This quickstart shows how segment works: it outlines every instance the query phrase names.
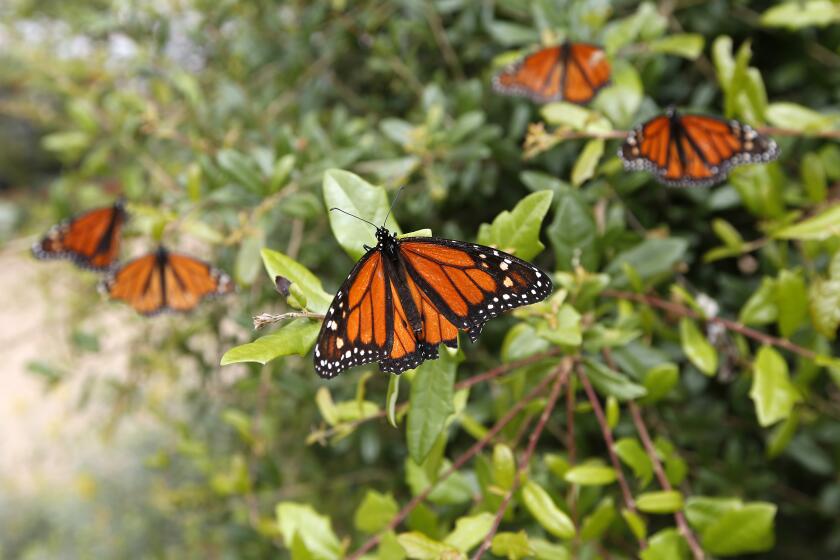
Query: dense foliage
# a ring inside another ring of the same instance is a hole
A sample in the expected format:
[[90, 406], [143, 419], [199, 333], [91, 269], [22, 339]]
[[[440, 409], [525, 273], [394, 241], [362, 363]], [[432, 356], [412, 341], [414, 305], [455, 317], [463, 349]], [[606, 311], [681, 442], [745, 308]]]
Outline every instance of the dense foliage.
[[[100, 488], [86, 503], [63, 504], [21, 493], [3, 497], [1, 553], [4, 557], [145, 556], [341, 558], [381, 533], [370, 558], [458, 558], [475, 552], [489, 533], [487, 558], [671, 558], [765, 553], [767, 557], [840, 555], [840, 364], [835, 340], [840, 310], [840, 150], [836, 143], [840, 122], [840, 6], [821, 0], [777, 4], [737, 1], [639, 3], [618, 1], [253, 1], [71, 2], [13, 0], [0, 7], [0, 186], [8, 195], [0, 207], [0, 239], [34, 235], [61, 218], [125, 194], [130, 214], [126, 258], [165, 242], [202, 256], [234, 274], [239, 293], [192, 313], [144, 319], [97, 296], [94, 276], [62, 264], [47, 269], [72, 289], [69, 336], [77, 352], [60, 362], [46, 353], [29, 364], [48, 389], [87, 376], [84, 401], [107, 407], [105, 430], [119, 432], [121, 419], [153, 417], [154, 435], [132, 443], [133, 463], [118, 476], [90, 468]], [[325, 210], [332, 205], [381, 221], [398, 187], [406, 187], [394, 212], [403, 232], [429, 229], [436, 235], [497, 245], [554, 272], [557, 288], [550, 300], [488, 323], [481, 339], [397, 379], [364, 366], [325, 383], [314, 375], [309, 352], [320, 323], [299, 317], [252, 332], [252, 315], [304, 310], [319, 313], [372, 236], [371, 227]], [[609, 131], [625, 130], [671, 104], [780, 129], [781, 158], [776, 163], [738, 168], [725, 184], [709, 189], [669, 189], [621, 168]], [[604, 44], [613, 64], [613, 82], [588, 108], [499, 97], [488, 86], [493, 70], [535, 45], [567, 38]], [[73, 361], [108, 344], [114, 313], [130, 334], [125, 375], [81, 372]], [[388, 526], [399, 510], [438, 483], [395, 529]], [[293, 281], [288, 298], [276, 293], [276, 274]], [[504, 499], [512, 500], [494, 537], [490, 529]], [[56, 295], [45, 278], [45, 299]]]

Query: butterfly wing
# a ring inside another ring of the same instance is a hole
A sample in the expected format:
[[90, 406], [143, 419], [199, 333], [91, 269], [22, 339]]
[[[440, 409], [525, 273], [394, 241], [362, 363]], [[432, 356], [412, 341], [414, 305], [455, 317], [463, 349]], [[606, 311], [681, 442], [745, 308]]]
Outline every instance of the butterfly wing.
[[326, 378], [333, 377], [348, 367], [382, 360], [388, 357], [394, 338], [394, 309], [392, 303], [392, 292], [382, 254], [378, 247], [370, 250], [360, 259], [338, 291], [326, 313], [314, 350], [314, 366], [319, 376]]
[[232, 292], [235, 288], [227, 274], [203, 261], [189, 256], [161, 251], [157, 251], [130, 261], [104, 278], [100, 286], [112, 299], [125, 301], [141, 314], [149, 316], [167, 310], [184, 312], [193, 310], [203, 299]]
[[563, 82], [563, 100], [579, 104], [585, 104], [593, 99], [600, 89], [609, 84], [611, 72], [611, 68], [604, 50], [597, 46], [583, 43], [572, 43], [567, 45], [568, 51], [565, 66], [565, 76]]
[[524, 96], [538, 103], [545, 103], [561, 99], [563, 95], [561, 88], [564, 68], [562, 64], [563, 46], [555, 46], [542, 49], [528, 55], [511, 65], [501, 70], [493, 79], [493, 86], [496, 91], [503, 94]]
[[430, 307], [455, 327], [466, 330], [474, 342], [485, 322], [507, 310], [544, 300], [552, 292], [552, 283], [548, 275], [529, 263], [505, 252], [485, 246], [447, 239], [424, 237], [400, 239], [400, 255], [410, 278], [425, 297]]
[[652, 171], [661, 183], [671, 186], [706, 186], [715, 184], [725, 179], [730, 169], [740, 164], [771, 161], [778, 156], [778, 147], [772, 139], [763, 136], [747, 125], [734, 121], [727, 121], [713, 117], [698, 115], [671, 116], [667, 114], [655, 117], [632, 131], [620, 149], [619, 154], [627, 169]]
[[126, 218], [126, 214], [121, 203], [117, 203], [111, 206], [95, 209], [54, 226], [44, 237], [33, 246], [32, 250], [35, 257], [41, 259], [66, 258], [71, 260], [81, 267], [96, 270], [107, 270], [117, 261], [122, 227]]

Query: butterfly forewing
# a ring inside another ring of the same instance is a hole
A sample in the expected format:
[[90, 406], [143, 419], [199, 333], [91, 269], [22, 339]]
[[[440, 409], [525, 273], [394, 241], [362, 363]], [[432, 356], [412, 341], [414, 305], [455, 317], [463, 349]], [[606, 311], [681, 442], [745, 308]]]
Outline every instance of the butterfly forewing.
[[120, 202], [110, 206], [92, 210], [52, 227], [47, 234], [33, 246], [32, 251], [35, 257], [41, 259], [68, 258], [80, 267], [95, 270], [106, 270], [115, 264], [118, 257], [122, 226], [125, 222], [126, 214]]

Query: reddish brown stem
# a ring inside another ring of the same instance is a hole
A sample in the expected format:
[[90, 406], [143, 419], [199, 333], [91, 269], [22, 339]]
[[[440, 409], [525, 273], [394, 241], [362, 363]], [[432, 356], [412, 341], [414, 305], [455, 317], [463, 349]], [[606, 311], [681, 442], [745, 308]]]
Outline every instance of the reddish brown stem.
[[607, 289], [602, 292], [602, 296], [633, 301], [661, 309], [677, 315], [694, 318], [709, 323], [719, 324], [728, 330], [739, 333], [760, 343], [779, 347], [811, 360], [817, 359], [819, 355], [813, 351], [781, 338], [776, 337], [746, 326], [735, 321], [719, 317], [705, 317], [691, 308], [652, 295]]
[[[577, 373], [583, 387], [592, 406], [597, 420], [600, 426], [607, 449], [610, 460], [616, 473], [618, 482], [622, 493], [626, 508], [633, 513], [637, 513], [635, 502], [624, 474], [619, 460], [614, 449], [614, 442], [611, 430], [608, 424], [601, 405], [588, 377], [582, 367], [578, 367]], [[640, 548], [647, 548], [646, 540], [642, 538], [639, 541]]]
[[519, 485], [521, 477], [528, 466], [542, 432], [557, 402], [562, 386], [568, 379], [571, 368], [572, 359], [566, 359], [553, 376], [557, 378], [552, 387], [547, 403], [529, 440], [527, 448], [520, 458], [516, 472], [511, 487], [505, 495], [498, 509], [491, 528], [473, 557], [473, 560], [479, 560], [491, 545], [493, 537], [497, 532], [512, 497]]
[[429, 495], [436, 485], [458, 470], [485, 447], [527, 404], [541, 394], [551, 381], [562, 375], [562, 370], [546, 376], [526, 396], [521, 399], [479, 440], [453, 461], [450, 467], [439, 476], [437, 480], [411, 499], [391, 520], [383, 531], [371, 537], [356, 551], [347, 557], [347, 560], [357, 560], [378, 544], [385, 533], [394, 529]]
[[[640, 409], [636, 403], [632, 401], [627, 404], [634, 423], [634, 424], [646, 451], [652, 463], [655, 474], [663, 490], [671, 491], [672, 487], [660, 462], [646, 426], [643, 420]], [[703, 560], [705, 555], [696, 537], [690, 528], [682, 511], [676, 511], [674, 515], [678, 528], [688, 544], [693, 556], [695, 560]]]

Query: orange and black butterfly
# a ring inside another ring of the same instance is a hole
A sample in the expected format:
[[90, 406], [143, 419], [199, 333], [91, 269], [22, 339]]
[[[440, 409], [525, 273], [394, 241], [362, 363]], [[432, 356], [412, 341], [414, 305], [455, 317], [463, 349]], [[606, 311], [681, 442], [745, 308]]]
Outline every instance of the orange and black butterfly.
[[44, 237], [31, 247], [34, 257], [41, 259], [49, 259], [66, 258], [83, 268], [100, 271], [110, 269], [118, 259], [122, 228], [126, 219], [126, 213], [120, 200], [112, 205], [94, 209], [53, 226]]
[[547, 274], [527, 262], [493, 248], [459, 241], [429, 237], [410, 237], [400, 239], [383, 227], [377, 227], [377, 244], [360, 259], [339, 290], [327, 311], [314, 351], [315, 370], [321, 377], [332, 378], [348, 367], [378, 361], [381, 370], [398, 374], [427, 360], [438, 358], [438, 344], [457, 347], [458, 329], [466, 330], [472, 340], [476, 340], [486, 321], [507, 310], [541, 301], [552, 292], [552, 283]]
[[226, 273], [201, 260], [186, 255], [170, 252], [161, 245], [158, 250], [130, 261], [108, 274], [101, 282], [100, 289], [113, 299], [125, 301], [142, 315], [152, 315], [164, 311], [173, 311], [184, 312], [192, 310], [205, 298], [229, 293], [234, 290], [234, 284]]
[[591, 44], [566, 42], [560, 45], [544, 48], [526, 56], [499, 72], [493, 79], [494, 89], [500, 93], [525, 96], [538, 103], [546, 103], [560, 100], [578, 104], [585, 104], [592, 100], [600, 89], [610, 82], [611, 68], [605, 52], [602, 48]]
[[680, 114], [670, 107], [665, 114], [655, 117], [632, 130], [622, 145], [618, 154], [623, 161], [625, 169], [651, 171], [660, 183], [670, 186], [709, 186], [723, 181], [731, 168], [742, 164], [768, 162], [778, 157], [779, 149], [775, 141], [758, 133], [751, 127], [734, 120], [725, 120], [710, 116], [691, 114]]

